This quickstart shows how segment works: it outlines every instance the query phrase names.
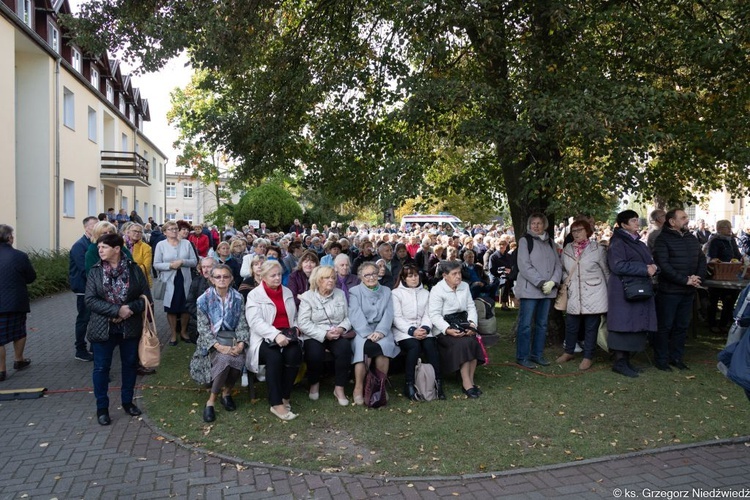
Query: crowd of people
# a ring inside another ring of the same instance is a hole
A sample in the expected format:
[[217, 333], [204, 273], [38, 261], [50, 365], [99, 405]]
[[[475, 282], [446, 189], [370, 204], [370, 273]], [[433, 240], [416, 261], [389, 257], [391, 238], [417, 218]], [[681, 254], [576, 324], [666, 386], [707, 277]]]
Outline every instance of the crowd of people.
[[[730, 221], [718, 221], [712, 234], [701, 221], [692, 232], [684, 210], [653, 211], [650, 230], [643, 232], [640, 215], [629, 209], [618, 214], [614, 226], [596, 225], [585, 215], [551, 229], [544, 213], [531, 214], [523, 237], [516, 239], [511, 227], [473, 225], [463, 233], [448, 234], [436, 226], [413, 227], [338, 225], [308, 228], [297, 221], [286, 231], [274, 232], [265, 227], [219, 228], [174, 221], [145, 223], [135, 214], [102, 215], [83, 219], [84, 234], [70, 250], [70, 284], [78, 299], [74, 346], [76, 360], [92, 361], [98, 423], [109, 425], [109, 372], [115, 346], [119, 348], [123, 374], [121, 393], [122, 409], [131, 416], [141, 414], [132, 401], [136, 375], [149, 373], [138, 361], [137, 348], [141, 317], [153, 289], [160, 288], [170, 330], [170, 346], [189, 341], [210, 363], [211, 386], [203, 414], [205, 422], [214, 422], [217, 398], [227, 412], [237, 409], [230, 392], [244, 372], [265, 374], [271, 413], [284, 421], [296, 418], [291, 405], [292, 389], [303, 361], [307, 365], [308, 398], [318, 401], [326, 356], [333, 358], [334, 398], [342, 407], [351, 403], [345, 391], [353, 373], [352, 403], [364, 405], [366, 362], [387, 375], [391, 360], [403, 352], [406, 368], [404, 396], [416, 401], [415, 368], [422, 356], [434, 367], [438, 399], [446, 399], [445, 377], [457, 372], [465, 397], [478, 398], [483, 393], [475, 381], [476, 367], [487, 360], [477, 333], [477, 300], [505, 309], [518, 308], [516, 363], [530, 370], [551, 364], [544, 356], [548, 320], [553, 304], [565, 313], [565, 342], [557, 363], [569, 362], [581, 351], [580, 371], [592, 367], [601, 319], [606, 316], [608, 348], [614, 353], [613, 372], [635, 378], [643, 370], [630, 362], [631, 355], [652, 346], [657, 370], [688, 369], [683, 356], [694, 296], [707, 276], [709, 262], [739, 261], [750, 253], [750, 231], [735, 239]], [[16, 287], [17, 302], [6, 304], [7, 295], [0, 295], [0, 341], [15, 344], [15, 369], [25, 369], [31, 362], [23, 356], [28, 298], [22, 291], [35, 277], [26, 255], [12, 248], [13, 229], [0, 224], [0, 266], [15, 273], [4, 285]], [[711, 292], [707, 310], [709, 326], [717, 332], [728, 327], [736, 294]], [[4, 355], [0, 359], [0, 382], [6, 375]]]

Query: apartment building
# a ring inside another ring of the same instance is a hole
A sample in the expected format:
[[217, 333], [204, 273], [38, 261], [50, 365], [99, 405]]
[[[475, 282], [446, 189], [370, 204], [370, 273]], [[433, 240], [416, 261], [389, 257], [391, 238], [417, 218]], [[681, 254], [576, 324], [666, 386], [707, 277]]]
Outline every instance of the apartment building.
[[[206, 223], [206, 217], [216, 211], [219, 205], [216, 188], [214, 185], [206, 185], [199, 179], [186, 174], [167, 173], [166, 178], [165, 190], [166, 194], [166, 220], [185, 220], [191, 223]], [[224, 193], [227, 188], [227, 179], [223, 178], [219, 180], [219, 189]], [[233, 193], [231, 197], [232, 202], [236, 204], [240, 198], [240, 193]], [[226, 201], [222, 194], [222, 202]]]
[[136, 210], [144, 220], [150, 216], [162, 221], [165, 213], [164, 187], [167, 158], [143, 133], [143, 123], [150, 120], [148, 104], [117, 61], [106, 54], [88, 54], [74, 44], [59, 22], [59, 14], [70, 14], [68, 0], [0, 0], [0, 130], [0, 221], [16, 228], [16, 246], [22, 249], [48, 250], [69, 248], [82, 234], [82, 219], [88, 215], [96, 215], [110, 208]]

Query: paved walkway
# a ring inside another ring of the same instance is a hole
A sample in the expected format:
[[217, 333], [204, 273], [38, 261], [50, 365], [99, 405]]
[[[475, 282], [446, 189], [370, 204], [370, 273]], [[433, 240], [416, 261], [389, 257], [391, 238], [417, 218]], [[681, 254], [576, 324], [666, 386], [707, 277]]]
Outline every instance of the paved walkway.
[[[0, 498], [108, 498], [295, 498], [457, 498], [644, 498], [667, 497], [666, 491], [684, 491], [687, 498], [710, 494], [713, 488], [733, 490], [737, 496], [750, 497], [750, 445], [747, 438], [700, 446], [685, 446], [654, 453], [642, 453], [528, 470], [449, 478], [420, 478], [389, 480], [359, 476], [318, 474], [247, 464], [178, 446], [154, 430], [147, 419], [130, 418], [113, 406], [120, 399], [113, 393], [112, 426], [102, 427], [95, 420], [94, 399], [90, 389], [92, 364], [73, 360], [73, 329], [76, 299], [70, 292], [34, 302], [28, 323], [29, 333], [26, 355], [34, 360], [30, 368], [20, 373], [10, 370], [0, 389], [46, 387], [49, 391], [44, 399], [0, 401]], [[164, 313], [158, 315], [160, 332], [167, 334]], [[116, 385], [120, 375], [113, 370], [113, 380]]]

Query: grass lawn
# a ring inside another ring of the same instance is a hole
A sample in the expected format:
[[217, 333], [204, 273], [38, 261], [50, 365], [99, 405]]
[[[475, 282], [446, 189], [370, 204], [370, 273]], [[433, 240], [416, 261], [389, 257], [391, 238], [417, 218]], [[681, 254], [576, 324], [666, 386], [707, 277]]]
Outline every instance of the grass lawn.
[[[379, 411], [353, 406], [342, 408], [335, 402], [331, 377], [322, 382], [320, 401], [309, 401], [304, 380], [292, 395], [293, 412], [300, 414], [296, 420], [284, 423], [270, 413], [264, 383], [255, 384], [259, 400], [250, 402], [247, 391], [237, 387], [235, 398], [239, 410], [229, 414], [217, 403], [217, 420], [210, 425], [202, 422], [202, 411], [208, 394], [188, 377], [188, 364], [194, 346], [182, 343], [177, 347], [166, 347], [158, 373], [144, 379], [143, 399], [146, 412], [165, 432], [194, 445], [250, 461], [312, 470], [404, 476], [469, 474], [574, 461], [625, 452], [750, 434], [750, 405], [741, 389], [723, 377], [716, 369], [716, 356], [724, 340], [701, 331], [698, 339], [690, 339], [685, 360], [691, 371], [664, 373], [651, 367], [645, 352], [633, 360], [647, 370], [637, 379], [629, 379], [611, 372], [608, 354], [598, 350], [594, 366], [586, 373], [577, 371], [580, 353], [574, 361], [529, 372], [514, 365], [515, 347], [510, 332], [517, 313], [498, 311], [499, 342], [488, 349], [491, 365], [477, 369], [476, 381], [485, 393], [477, 400], [466, 399], [457, 379], [450, 377], [446, 385], [448, 400], [414, 404], [402, 396], [403, 374], [392, 375], [389, 405]], [[561, 346], [548, 347], [545, 356], [552, 361], [562, 352]], [[352, 383], [346, 389], [351, 397]]]

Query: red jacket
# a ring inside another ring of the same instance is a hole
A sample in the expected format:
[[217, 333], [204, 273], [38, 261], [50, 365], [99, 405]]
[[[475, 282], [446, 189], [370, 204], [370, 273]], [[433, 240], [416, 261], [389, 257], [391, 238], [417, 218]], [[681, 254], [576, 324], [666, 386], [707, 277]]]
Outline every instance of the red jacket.
[[210, 246], [209, 240], [207, 236], [203, 234], [197, 236], [192, 232], [188, 237], [189, 241], [195, 245], [198, 251], [200, 257], [206, 257]]

